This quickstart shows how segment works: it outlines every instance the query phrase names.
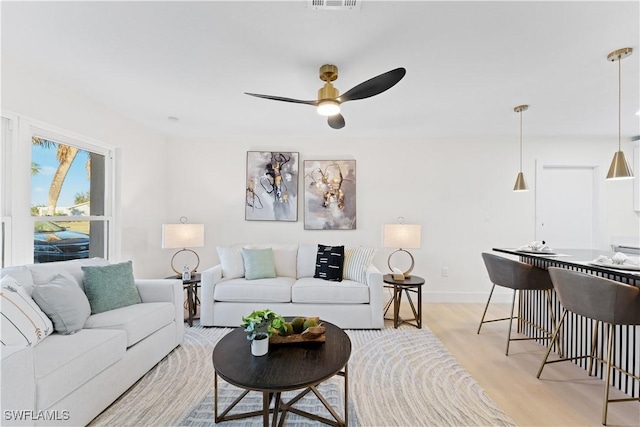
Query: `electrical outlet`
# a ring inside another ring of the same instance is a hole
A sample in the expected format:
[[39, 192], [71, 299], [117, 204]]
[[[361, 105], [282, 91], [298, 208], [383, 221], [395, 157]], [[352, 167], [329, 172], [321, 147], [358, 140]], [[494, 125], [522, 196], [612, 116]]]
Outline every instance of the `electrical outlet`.
[[448, 267], [442, 267], [442, 270], [441, 271], [442, 277], [448, 277]]

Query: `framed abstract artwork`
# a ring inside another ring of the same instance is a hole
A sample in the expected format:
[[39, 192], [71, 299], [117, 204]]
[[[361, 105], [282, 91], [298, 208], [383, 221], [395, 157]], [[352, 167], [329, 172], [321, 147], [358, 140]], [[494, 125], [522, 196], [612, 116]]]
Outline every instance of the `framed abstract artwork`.
[[304, 160], [304, 228], [308, 230], [343, 230], [356, 229], [356, 160]]
[[298, 167], [298, 152], [291, 152], [248, 151], [247, 156], [245, 209], [245, 220], [286, 221], [297, 221]]

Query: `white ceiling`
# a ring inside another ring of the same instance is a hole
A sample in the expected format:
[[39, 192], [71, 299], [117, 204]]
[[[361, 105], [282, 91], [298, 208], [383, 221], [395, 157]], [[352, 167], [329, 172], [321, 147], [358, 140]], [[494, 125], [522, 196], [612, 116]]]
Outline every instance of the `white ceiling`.
[[[32, 66], [115, 111], [151, 128], [173, 136], [198, 137], [258, 136], [433, 137], [497, 137], [518, 135], [518, 115], [512, 111], [517, 104], [531, 105], [523, 115], [525, 136], [599, 137], [617, 135], [617, 64], [605, 61], [609, 51], [632, 46], [634, 54], [622, 61], [622, 130], [625, 137], [639, 135], [640, 111], [640, 6], [638, 1], [500, 2], [364, 1], [358, 11], [314, 11], [303, 1], [96, 2], [2, 2], [2, 63], [15, 61]], [[333, 84], [342, 92], [374, 76], [400, 66], [407, 68], [407, 76], [391, 90], [372, 98], [342, 104], [347, 127], [333, 131], [311, 106], [272, 101], [246, 96], [245, 91], [303, 99], [315, 99], [322, 83], [318, 78], [318, 67], [326, 62], [338, 65], [341, 77]], [[168, 115], [180, 118], [176, 123], [167, 119]]]

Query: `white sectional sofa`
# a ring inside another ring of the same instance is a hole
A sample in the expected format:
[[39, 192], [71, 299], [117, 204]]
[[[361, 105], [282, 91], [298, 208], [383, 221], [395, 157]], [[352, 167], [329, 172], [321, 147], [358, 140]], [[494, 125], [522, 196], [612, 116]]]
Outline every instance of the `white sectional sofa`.
[[[238, 244], [217, 249], [221, 263], [201, 272], [201, 313], [200, 322], [202, 326], [235, 327], [240, 325], [242, 316], [248, 314], [254, 310], [268, 308], [282, 316], [317, 316], [342, 328], [351, 329], [379, 329], [383, 327], [383, 282], [381, 272], [370, 262], [373, 255], [373, 249], [345, 247], [344, 280], [338, 282], [315, 278], [318, 245], [304, 244], [263, 244], [257, 245]], [[276, 277], [250, 280], [245, 277], [242, 248], [272, 248]], [[349, 256], [361, 250], [368, 251], [369, 256]], [[365, 260], [366, 265], [355, 265], [353, 260]]]
[[[26, 346], [2, 346], [1, 385], [2, 425], [49, 425], [82, 426], [90, 422], [178, 345], [182, 342], [184, 333], [183, 310], [183, 289], [181, 280], [135, 280], [135, 286], [142, 302], [91, 315], [78, 332], [65, 335], [56, 332]], [[89, 259], [11, 267], [1, 270], [2, 282], [14, 280], [32, 296], [33, 288], [49, 276], [62, 273], [74, 278], [78, 286], [83, 287], [83, 266], [100, 266], [110, 264], [103, 259]], [[3, 293], [15, 292], [15, 281], [9, 289], [3, 287]]]

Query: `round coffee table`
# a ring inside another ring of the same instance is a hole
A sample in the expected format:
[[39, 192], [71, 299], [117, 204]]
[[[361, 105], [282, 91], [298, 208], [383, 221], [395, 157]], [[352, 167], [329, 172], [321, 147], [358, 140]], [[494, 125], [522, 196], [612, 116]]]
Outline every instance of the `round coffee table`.
[[[268, 355], [256, 357], [251, 354], [250, 343], [246, 338], [246, 332], [241, 328], [237, 328], [222, 338], [216, 345], [213, 352], [214, 380], [214, 414], [216, 423], [224, 421], [262, 415], [264, 427], [269, 425], [269, 415], [273, 414], [272, 425], [276, 425], [279, 417], [282, 425], [288, 411], [329, 425], [348, 426], [348, 372], [347, 365], [351, 351], [351, 341], [343, 330], [328, 322], [323, 322], [326, 327], [326, 341], [322, 343], [270, 344]], [[336, 375], [344, 376], [344, 421], [317, 390], [317, 385]], [[233, 385], [246, 390], [218, 416], [218, 376]], [[291, 406], [309, 392], [313, 392], [320, 400], [335, 419], [335, 421], [293, 407]], [[246, 413], [227, 415], [251, 390], [264, 392], [262, 409]], [[281, 392], [304, 389], [295, 397], [287, 402], [281, 401]], [[271, 397], [275, 398], [274, 409], [269, 409]]]

